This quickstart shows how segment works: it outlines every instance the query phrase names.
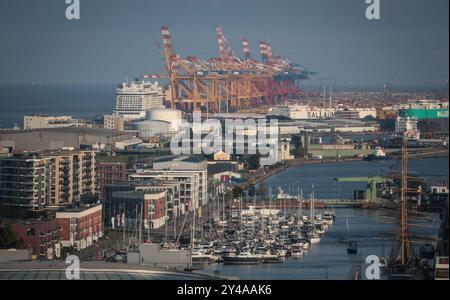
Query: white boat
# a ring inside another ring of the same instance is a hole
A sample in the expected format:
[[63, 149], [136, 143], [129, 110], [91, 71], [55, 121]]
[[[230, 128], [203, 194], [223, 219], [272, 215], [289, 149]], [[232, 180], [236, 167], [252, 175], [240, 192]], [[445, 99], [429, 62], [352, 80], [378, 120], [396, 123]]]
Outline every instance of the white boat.
[[279, 249], [275, 251], [277, 252], [275, 253], [277, 253], [279, 257], [287, 257], [288, 255], [288, 251], [285, 249]]
[[262, 256], [259, 254], [253, 254], [249, 252], [243, 252], [239, 254], [234, 256], [223, 256], [222, 258], [226, 264], [260, 264], [262, 261]]
[[267, 253], [263, 253], [261, 256], [261, 259], [263, 263], [278, 263], [282, 262], [282, 261], [281, 257], [276, 254], [273, 254], [268, 251]]
[[321, 238], [320, 237], [319, 235], [315, 234], [313, 234], [310, 238], [310, 244], [312, 245], [320, 243]]
[[292, 252], [291, 256], [294, 258], [301, 258], [303, 255], [303, 249], [299, 251]]
[[310, 243], [309, 242], [305, 242], [303, 245], [303, 250], [309, 250]]
[[303, 251], [304, 243], [297, 243], [292, 245], [292, 249], [291, 256], [294, 258], [299, 258], [303, 256]]
[[333, 219], [322, 219], [322, 224], [327, 225], [328, 225], [328, 226], [333, 224]]
[[208, 262], [213, 260], [213, 259], [212, 255], [204, 252], [194, 251], [193, 251], [191, 255], [191, 259], [194, 261], [201, 262]]

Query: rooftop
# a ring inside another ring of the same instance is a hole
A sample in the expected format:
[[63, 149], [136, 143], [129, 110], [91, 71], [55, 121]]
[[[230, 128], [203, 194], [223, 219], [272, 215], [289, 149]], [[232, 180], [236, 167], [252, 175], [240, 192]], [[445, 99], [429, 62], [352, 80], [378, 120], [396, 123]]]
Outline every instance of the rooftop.
[[155, 163], [166, 162], [186, 162], [197, 163], [202, 162], [206, 160], [203, 156], [197, 155], [191, 155], [193, 156], [188, 156], [168, 157], [160, 159], [154, 161]]
[[[142, 265], [137, 265], [118, 263], [114, 263], [99, 261], [80, 261], [80, 280], [207, 280], [218, 279], [214, 277], [186, 272], [180, 272], [159, 268], [155, 268]], [[18, 280], [67, 280], [66, 275], [66, 270], [69, 265], [62, 261], [18, 261], [0, 264], [0, 280], [7, 280], [11, 279]]]
[[92, 135], [113, 136], [115, 137], [123, 135], [128, 135], [135, 132], [116, 131], [118, 130], [99, 128], [81, 127], [71, 126], [69, 127], [65, 127], [47, 128], [27, 130], [13, 131], [4, 131], [5, 134], [11, 133], [16, 134], [24, 133], [39, 132], [46, 132], [67, 133], [73, 133], [81, 135]]

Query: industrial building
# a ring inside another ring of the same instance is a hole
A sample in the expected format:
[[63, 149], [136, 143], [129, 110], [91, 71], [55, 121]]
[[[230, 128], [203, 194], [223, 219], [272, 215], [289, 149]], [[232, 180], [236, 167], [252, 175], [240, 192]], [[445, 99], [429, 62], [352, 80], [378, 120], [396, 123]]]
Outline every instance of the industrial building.
[[74, 118], [70, 116], [57, 116], [35, 115], [24, 115], [23, 130], [28, 130], [48, 128], [71, 127], [71, 126], [84, 127], [89, 127], [93, 126], [84, 120], [79, 120]]
[[131, 125], [132, 129], [138, 131], [141, 138], [150, 139], [148, 138], [159, 136], [166, 136], [170, 137], [180, 132], [181, 128], [182, 116], [182, 112], [178, 110], [172, 109], [154, 109], [147, 112], [145, 120], [136, 122]]
[[72, 148], [79, 149], [83, 146], [90, 146], [97, 149], [109, 148], [114, 149], [123, 149], [143, 142], [137, 137], [137, 133], [98, 128], [65, 127], [67, 128], [52, 128], [21, 131], [8, 131], [0, 132], [0, 147], [10, 147], [17, 151], [26, 150], [26, 151], [49, 150], [55, 150], [65, 148]]

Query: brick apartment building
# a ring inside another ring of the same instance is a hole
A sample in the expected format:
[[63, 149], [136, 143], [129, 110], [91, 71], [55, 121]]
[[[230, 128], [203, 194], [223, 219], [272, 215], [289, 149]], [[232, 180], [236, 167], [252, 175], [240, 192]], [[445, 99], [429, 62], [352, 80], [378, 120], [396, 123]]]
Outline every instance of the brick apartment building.
[[167, 197], [166, 191], [145, 191], [139, 190], [137, 191], [130, 191], [114, 192], [110, 201], [108, 211], [105, 211], [106, 218], [110, 218], [110, 224], [112, 228], [120, 227], [124, 226], [128, 228], [139, 225], [141, 217], [139, 216], [143, 215], [143, 225], [145, 229], [152, 228], [159, 228], [165, 224], [167, 215], [166, 201]]
[[99, 191], [99, 195], [100, 199], [105, 199], [105, 185], [109, 184], [113, 184], [118, 182], [127, 180], [126, 168], [126, 164], [121, 162], [115, 163], [107, 163], [103, 162], [97, 164], [97, 180]]
[[94, 241], [96, 241], [103, 236], [102, 204], [84, 209], [66, 209], [66, 211], [56, 213], [56, 218], [61, 229], [61, 243], [63, 247], [70, 247], [72, 246], [79, 250], [83, 249], [92, 245]]
[[19, 238], [23, 240], [24, 246], [32, 250], [32, 255], [34, 255], [40, 259], [51, 259], [61, 256], [60, 231], [60, 225], [56, 219], [32, 219], [24, 221], [11, 224], [11, 229]]

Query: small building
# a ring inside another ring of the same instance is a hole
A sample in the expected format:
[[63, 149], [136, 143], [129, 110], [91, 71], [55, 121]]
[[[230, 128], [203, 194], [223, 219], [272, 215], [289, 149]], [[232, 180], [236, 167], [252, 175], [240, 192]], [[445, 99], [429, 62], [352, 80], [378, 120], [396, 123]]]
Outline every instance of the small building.
[[4, 265], [5, 263], [12, 262], [23, 261], [27, 261], [31, 260], [32, 256], [31, 249], [0, 249], [0, 265]]
[[431, 186], [431, 188], [430, 188], [432, 193], [441, 194], [449, 194], [449, 190], [448, 186]]
[[172, 269], [182, 271], [191, 268], [192, 264], [191, 256], [190, 251], [186, 250], [165, 250], [161, 249], [159, 244], [153, 243], [147, 243], [139, 245], [139, 251], [135, 252], [129, 252], [127, 256], [128, 257], [127, 262], [129, 264], [139, 264], [148, 266], [168, 269]]
[[51, 259], [61, 257], [61, 246], [60, 227], [58, 221], [55, 219], [47, 219], [43, 220], [39, 219], [29, 219], [31, 220], [21, 221], [16, 223], [12, 223], [11, 226], [12, 231], [22, 240], [27, 248], [31, 250], [32, 255], [40, 259]]
[[111, 114], [107, 115], [104, 115], [104, 119], [103, 126], [105, 129], [110, 129], [114, 130], [123, 131], [124, 129], [124, 117], [120, 115], [116, 114]]
[[292, 160], [295, 158], [294, 156], [290, 154], [290, 145], [291, 139], [282, 139], [280, 143], [280, 154], [279, 156], [281, 161]]
[[213, 178], [221, 182], [229, 182], [233, 179], [240, 179], [242, 178], [241, 174], [234, 172], [229, 171], [225, 171], [223, 172], [217, 173], [212, 176]]
[[85, 248], [93, 244], [93, 242], [97, 240], [103, 236], [102, 209], [102, 205], [100, 204], [95, 206], [83, 208], [68, 209], [56, 213], [56, 217], [61, 229], [61, 243], [63, 247], [74, 247], [80, 250]]

